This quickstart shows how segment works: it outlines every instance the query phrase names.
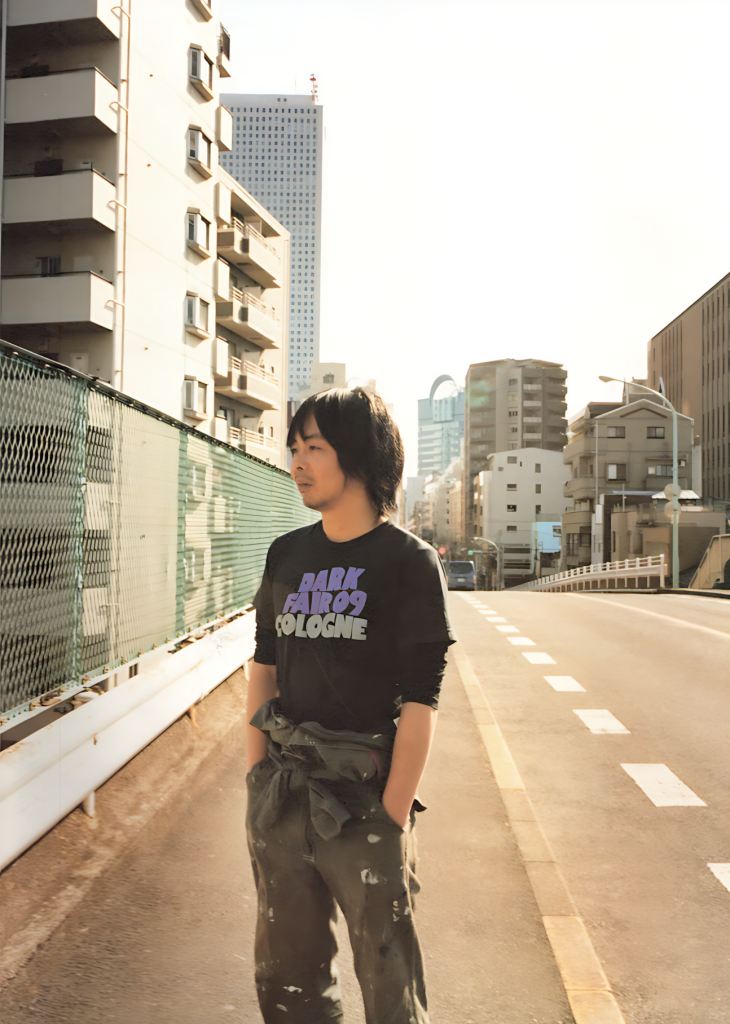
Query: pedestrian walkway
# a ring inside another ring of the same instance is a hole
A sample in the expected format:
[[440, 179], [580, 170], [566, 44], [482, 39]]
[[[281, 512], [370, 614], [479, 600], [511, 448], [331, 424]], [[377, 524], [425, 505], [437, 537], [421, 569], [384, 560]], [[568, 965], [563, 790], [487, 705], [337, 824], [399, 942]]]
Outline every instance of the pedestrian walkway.
[[[252, 943], [256, 897], [245, 849], [244, 720], [210, 756], [188, 789], [178, 794], [153, 821], [5, 990], [0, 1000], [2, 1024], [26, 1024], [29, 1020], [81, 1024], [203, 1024], [260, 1021], [252, 978]], [[435, 745], [420, 795], [428, 808], [418, 822], [420, 896], [416, 912], [426, 959], [430, 1014], [433, 1024], [571, 1024], [573, 1019], [528, 877], [507, 819], [467, 694], [452, 656], [447, 670]], [[365, 1024], [345, 931], [340, 926], [343, 985], [347, 1024]]]

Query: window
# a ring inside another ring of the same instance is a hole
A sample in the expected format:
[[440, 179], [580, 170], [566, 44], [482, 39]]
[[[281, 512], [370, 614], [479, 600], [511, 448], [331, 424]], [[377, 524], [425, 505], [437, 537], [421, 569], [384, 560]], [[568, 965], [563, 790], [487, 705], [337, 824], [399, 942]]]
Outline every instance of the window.
[[511, 456], [507, 458], [507, 463], [510, 464], [517, 464], [517, 457]]
[[517, 484], [515, 483], [508, 483], [507, 486], [507, 490], [510, 491], [516, 491], [517, 489]]
[[536, 484], [535, 487], [535, 493], [537, 494], [541, 494], [541, 484]]
[[191, 47], [188, 52], [188, 68], [190, 81], [206, 100], [213, 99], [213, 63], [200, 47]]
[[510, 433], [519, 433], [519, 428], [516, 426], [512, 426], [514, 427], [510, 427]]
[[187, 293], [185, 301], [185, 325], [188, 332], [194, 334], [199, 337], [204, 338], [209, 336], [209, 303], [202, 299], [197, 295], [193, 293]]
[[208, 178], [212, 176], [212, 172], [210, 167], [211, 157], [211, 142], [198, 128], [192, 127], [188, 129], [188, 160], [202, 176]]
[[665, 439], [665, 429], [663, 426], [659, 427], [655, 426], [648, 426], [647, 429], [647, 439]]
[[210, 256], [210, 223], [197, 212], [193, 211], [189, 211], [187, 215], [187, 232], [186, 237], [187, 245], [203, 256]]
[[607, 438], [625, 438], [625, 426], [609, 426], [607, 429]]
[[671, 465], [648, 466], [648, 475], [655, 475], [663, 477], [669, 477], [673, 476], [673, 470]]
[[541, 504], [536, 504], [535, 507], [535, 513], [537, 514], [541, 513], [542, 508]]
[[517, 506], [515, 505], [508, 504], [506, 507], [508, 512], [516, 512], [517, 510]]
[[518, 528], [514, 525], [507, 525], [506, 529], [508, 533], [509, 532], [516, 532]]
[[213, 15], [211, 8], [210, 0], [192, 0], [192, 3], [203, 16], [206, 21], [210, 21]]
[[517, 417], [519, 413], [518, 410], [512, 410], [508, 411], [508, 417]]
[[334, 384], [335, 380], [335, 375], [330, 373], [323, 375], [323, 383], [328, 384]]
[[535, 465], [535, 472], [537, 473], [541, 473], [541, 464], [537, 463]]
[[43, 277], [59, 275], [61, 272], [61, 256], [43, 256], [38, 258], [40, 274]]
[[627, 479], [626, 474], [626, 464], [607, 464], [607, 480], [617, 480], [624, 481]]
[[505, 467], [499, 466], [498, 469], [498, 471], [502, 472], [504, 468]]
[[518, 382], [518, 378], [513, 378], [515, 379], [509, 379], [508, 383], [510, 387], [517, 386]]
[[192, 377], [186, 377], [184, 381], [183, 406], [186, 416], [202, 420], [207, 418], [207, 384], [203, 383]]

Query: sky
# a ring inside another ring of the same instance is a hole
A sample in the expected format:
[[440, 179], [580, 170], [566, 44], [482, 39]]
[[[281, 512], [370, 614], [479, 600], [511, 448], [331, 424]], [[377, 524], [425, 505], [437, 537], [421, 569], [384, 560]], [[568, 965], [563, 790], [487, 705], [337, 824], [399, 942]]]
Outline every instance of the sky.
[[599, 373], [620, 378], [646, 375], [646, 342], [730, 270], [730, 150], [727, 42], [730, 37], [730, 0], [480, 0], [365, 0], [217, 0], [218, 16], [232, 35], [232, 75], [225, 92], [308, 92], [311, 73], [317, 77], [324, 118], [320, 359], [344, 363], [353, 383], [375, 378], [382, 397], [392, 405], [406, 445], [406, 476], [417, 473], [417, 399], [428, 396], [433, 379], [447, 372], [462, 385], [470, 363], [503, 358], [537, 358], [563, 363], [568, 371], [568, 416], [592, 400], [620, 398], [620, 386], [598, 382]]

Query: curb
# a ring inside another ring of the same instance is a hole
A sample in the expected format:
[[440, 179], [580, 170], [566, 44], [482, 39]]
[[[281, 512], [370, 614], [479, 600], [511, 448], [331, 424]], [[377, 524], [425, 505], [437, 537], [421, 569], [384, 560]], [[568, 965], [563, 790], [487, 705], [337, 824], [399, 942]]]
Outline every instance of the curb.
[[245, 716], [247, 687], [244, 668], [239, 669], [141, 751], [96, 792], [96, 817], [88, 818], [79, 806], [0, 873], [0, 902], [3, 912], [0, 934], [0, 984], [13, 978], [72, 911], [89, 893], [97, 877], [111, 869], [115, 861], [136, 839], [152, 819], [188, 781]]
[[465, 650], [457, 643], [452, 650], [455, 663], [471, 706], [531, 885], [576, 1024], [627, 1024], [609, 984], [582, 919], [578, 914], [566, 883], [543, 831], [508, 747], [494, 718], [484, 693]]

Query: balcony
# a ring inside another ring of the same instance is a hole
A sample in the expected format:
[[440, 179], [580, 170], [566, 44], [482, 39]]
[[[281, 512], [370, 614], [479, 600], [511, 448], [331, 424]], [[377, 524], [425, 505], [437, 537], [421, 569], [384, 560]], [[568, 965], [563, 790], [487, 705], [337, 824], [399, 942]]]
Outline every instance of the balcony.
[[5, 225], [25, 225], [37, 223], [52, 223], [54, 231], [65, 231], [70, 227], [85, 229], [97, 225], [113, 231], [116, 225], [116, 207], [110, 204], [115, 198], [115, 186], [102, 175], [92, 170], [66, 172], [50, 176], [31, 176], [5, 178]]
[[46, 277], [33, 276], [29, 277], [6, 278], [2, 279], [2, 305], [3, 325], [62, 325], [82, 330], [99, 328], [111, 330], [114, 322], [113, 295], [113, 284], [90, 272], [60, 274]]
[[82, 32], [84, 40], [88, 42], [119, 39], [121, 15], [112, 12], [116, 0], [53, 0], [52, 4], [44, 3], [28, 3], [28, 0], [9, 0], [8, 9], [8, 28], [12, 30], [18, 27], [44, 25], [74, 22], [74, 33]]
[[264, 348], [281, 348], [282, 325], [272, 308], [267, 306], [257, 297], [232, 286], [229, 302], [216, 302], [216, 317], [218, 324]]
[[215, 384], [215, 391], [262, 410], [279, 410], [280, 387], [278, 378], [264, 370], [256, 364], [229, 356], [228, 375]]
[[90, 68], [49, 74], [36, 77], [8, 79], [6, 97], [7, 108], [6, 123], [8, 134], [17, 134], [21, 125], [27, 130], [29, 126], [59, 135], [86, 134], [106, 135], [117, 131], [117, 108], [112, 106], [118, 99], [117, 89], [100, 71]]
[[250, 225], [233, 216], [230, 228], [219, 228], [217, 235], [217, 247], [218, 255], [244, 270], [247, 275], [263, 288], [280, 287], [279, 281], [282, 275], [282, 266], [279, 256], [258, 231]]
[[279, 455], [279, 446], [274, 439], [256, 431], [245, 429], [239, 429], [239, 435], [238, 446], [248, 454], [266, 462], [277, 462]]

